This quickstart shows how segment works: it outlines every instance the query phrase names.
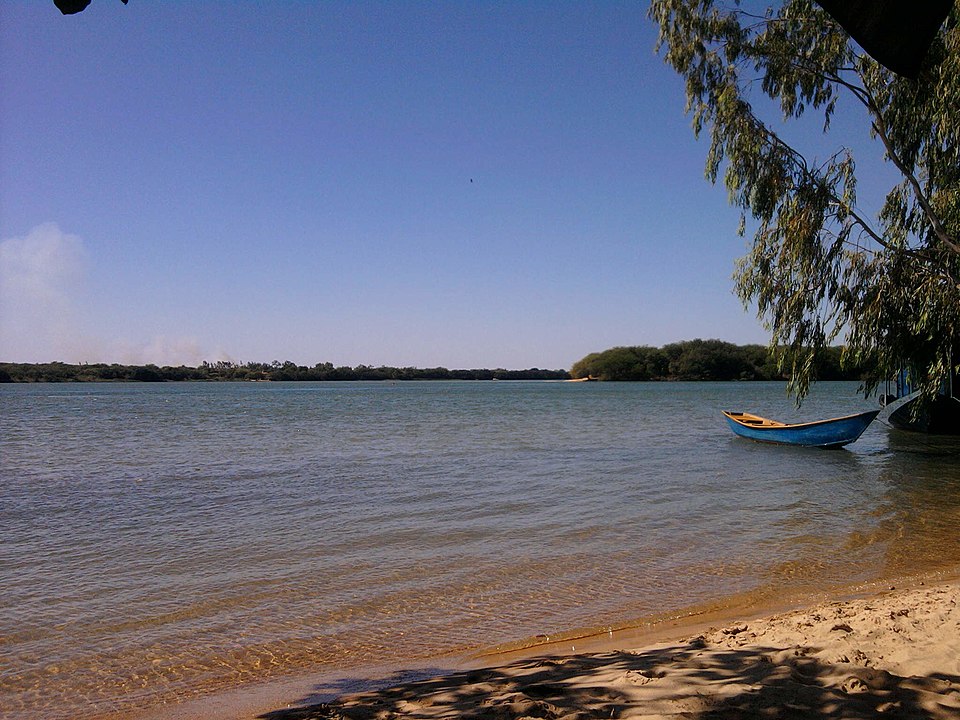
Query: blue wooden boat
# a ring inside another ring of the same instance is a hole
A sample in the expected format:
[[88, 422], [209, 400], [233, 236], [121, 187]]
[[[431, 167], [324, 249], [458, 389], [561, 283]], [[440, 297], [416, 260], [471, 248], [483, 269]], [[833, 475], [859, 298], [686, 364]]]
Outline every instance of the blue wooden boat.
[[762, 442], [810, 447], [829, 448], [838, 448], [856, 441], [881, 410], [873, 410], [857, 414], [819, 421], [791, 424], [784, 423], [768, 419], [748, 413], [722, 411], [733, 431], [743, 437]]

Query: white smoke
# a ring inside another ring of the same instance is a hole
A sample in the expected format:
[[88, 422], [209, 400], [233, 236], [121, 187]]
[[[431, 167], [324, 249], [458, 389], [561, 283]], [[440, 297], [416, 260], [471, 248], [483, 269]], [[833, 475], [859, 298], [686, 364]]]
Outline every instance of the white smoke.
[[176, 366], [185, 365], [194, 367], [206, 360], [210, 360], [196, 339], [184, 337], [175, 338], [159, 335], [145, 342], [137, 343], [126, 341], [118, 341], [114, 344], [110, 355], [122, 364], [133, 365], [154, 364], [160, 366]]
[[77, 308], [86, 272], [87, 257], [83, 242], [78, 236], [62, 232], [55, 223], [45, 223], [34, 228], [24, 237], [14, 237], [0, 241], [0, 361], [37, 362], [72, 359], [84, 339]]
[[196, 338], [159, 335], [128, 339], [116, 328], [107, 328], [93, 333], [87, 284], [88, 254], [80, 237], [62, 231], [56, 223], [46, 223], [33, 228], [25, 237], [14, 237], [0, 241], [0, 362], [115, 362], [134, 365], [146, 364], [195, 366], [206, 360], [228, 360], [230, 355], [220, 349], [208, 354]]

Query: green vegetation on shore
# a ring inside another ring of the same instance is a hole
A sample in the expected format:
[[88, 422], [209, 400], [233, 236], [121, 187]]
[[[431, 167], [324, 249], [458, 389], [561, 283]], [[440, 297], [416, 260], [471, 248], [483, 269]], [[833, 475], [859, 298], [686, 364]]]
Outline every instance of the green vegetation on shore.
[[[148, 365], [40, 363], [0, 363], [0, 382], [153, 382], [176, 381], [326, 381], [507, 380], [558, 380], [586, 378], [609, 381], [706, 380], [785, 380], [767, 346], [757, 345], [739, 346], [725, 341], [696, 339], [666, 345], [660, 348], [644, 346], [617, 347], [588, 355], [576, 363], [570, 371], [533, 368], [525, 370], [486, 369], [450, 370], [442, 367], [428, 368], [371, 366], [337, 367], [327, 362], [308, 367], [289, 362], [258, 363], [206, 362], [197, 367]], [[860, 380], [858, 369], [840, 368], [841, 348], [827, 348], [819, 360], [815, 375], [820, 380]]]
[[[714, 339], [708, 340], [695, 339], [666, 345], [660, 348], [645, 346], [617, 347], [588, 355], [573, 365], [570, 372], [573, 378], [593, 378], [599, 380], [634, 381], [665, 380], [778, 380], [786, 378], [768, 347], [760, 345], [740, 346]], [[813, 377], [819, 380], [860, 380], [861, 376], [858, 368], [841, 368], [841, 347], [830, 347], [823, 350], [819, 355]]]
[[59, 362], [36, 364], [0, 363], [0, 382], [104, 382], [225, 381], [339, 381], [424, 380], [560, 380], [570, 378], [566, 370], [546, 370], [535, 368], [524, 370], [487, 369], [451, 370], [442, 367], [422, 369], [418, 368], [372, 367], [361, 365], [354, 367], [335, 367], [330, 363], [320, 363], [311, 367], [299, 366], [292, 362], [254, 363], [236, 363], [219, 361], [214, 363], [203, 362], [199, 367], [171, 366], [159, 367], [152, 364], [141, 366], [113, 364], [70, 364]]

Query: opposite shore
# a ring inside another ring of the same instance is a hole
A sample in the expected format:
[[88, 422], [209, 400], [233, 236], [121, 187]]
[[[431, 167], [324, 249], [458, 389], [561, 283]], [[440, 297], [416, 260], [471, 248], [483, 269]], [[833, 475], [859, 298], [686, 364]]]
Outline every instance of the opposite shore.
[[[560, 380], [586, 378], [609, 381], [677, 381], [784, 380], [786, 375], [772, 348], [759, 345], [737, 345], [719, 340], [695, 340], [672, 343], [658, 348], [643, 346], [617, 347], [589, 355], [574, 363], [570, 370], [533, 368], [523, 369], [448, 369], [444, 367], [339, 366], [326, 362], [308, 366], [286, 361], [240, 363], [229, 361], [204, 362], [196, 367], [92, 363], [70, 364], [62, 362], [34, 363], [0, 362], [0, 382], [125, 382], [212, 381], [315, 381], [504, 380]], [[822, 349], [816, 365], [816, 379], [821, 380], [862, 380], [861, 368], [844, 366], [842, 347], [831, 347]]]

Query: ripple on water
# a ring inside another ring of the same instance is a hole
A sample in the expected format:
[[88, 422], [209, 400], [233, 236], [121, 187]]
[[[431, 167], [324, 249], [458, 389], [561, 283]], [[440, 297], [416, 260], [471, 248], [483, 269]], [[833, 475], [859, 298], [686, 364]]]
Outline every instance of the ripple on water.
[[[586, 626], [617, 625], [642, 616], [763, 587], [803, 588], [959, 562], [960, 481], [952, 448], [909, 447], [875, 424], [850, 450], [833, 453], [774, 448], [745, 442], [728, 434], [718, 410], [739, 407], [790, 420], [794, 411], [780, 384], [757, 383], [648, 385], [525, 383], [328, 384], [0, 387], [6, 430], [0, 437], [0, 649], [0, 703], [7, 717], [64, 717], [141, 707], [306, 668], [344, 668], [407, 661]], [[818, 416], [850, 412], [866, 405], [852, 384], [819, 387], [803, 411]]]

